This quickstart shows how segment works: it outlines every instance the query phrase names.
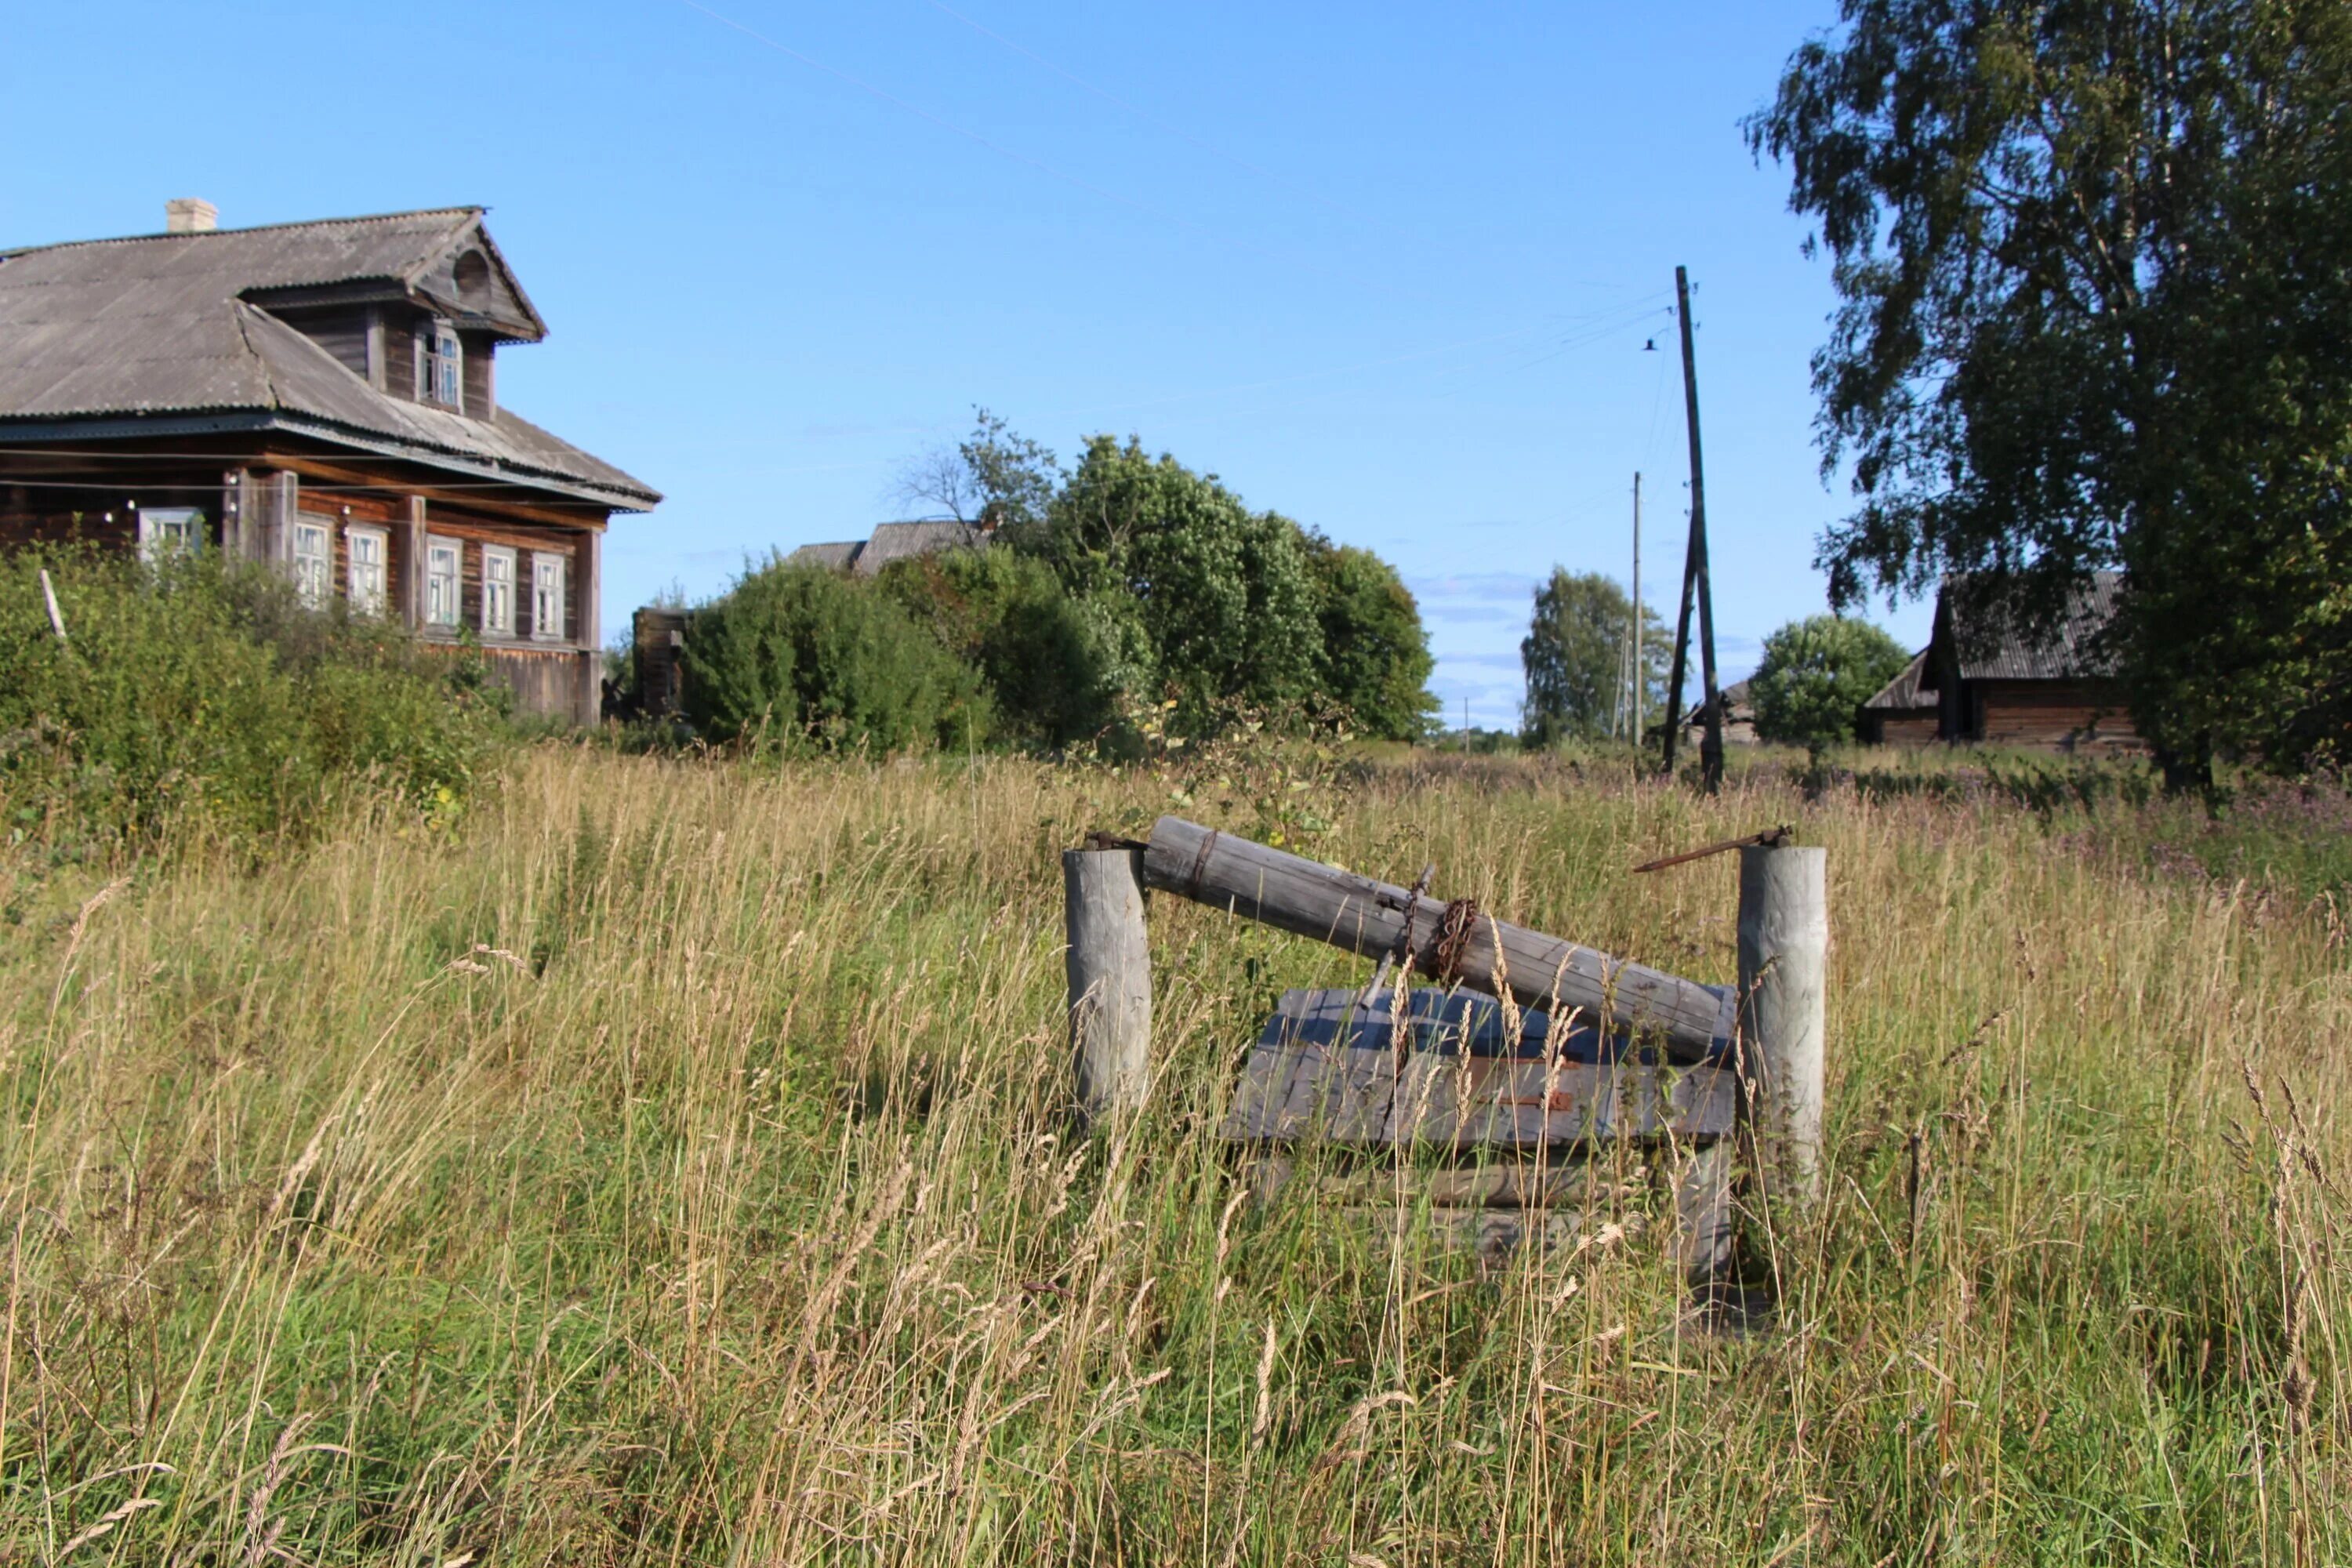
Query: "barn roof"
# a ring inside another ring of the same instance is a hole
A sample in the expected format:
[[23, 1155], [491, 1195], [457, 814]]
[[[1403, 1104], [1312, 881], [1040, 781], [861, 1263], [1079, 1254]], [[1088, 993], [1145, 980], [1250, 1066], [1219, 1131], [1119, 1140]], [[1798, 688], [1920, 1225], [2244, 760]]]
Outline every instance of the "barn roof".
[[785, 557], [784, 563], [789, 566], [816, 566], [839, 570], [850, 569], [865, 543], [861, 540], [807, 544], [797, 548]]
[[[2048, 635], [2032, 635], [1997, 602], [1979, 603], [1965, 592], [1965, 579], [1948, 580], [1937, 604], [1937, 637], [1951, 637], [1960, 678], [1966, 680], [2074, 680], [2108, 679], [2117, 673], [2113, 655], [2098, 646], [2099, 636], [2112, 620], [2119, 604], [2123, 575], [2116, 571], [2095, 572], [2071, 594], [2056, 626]], [[1931, 689], [1937, 685], [1931, 668], [1925, 681]]]
[[968, 548], [985, 542], [985, 534], [978, 527], [952, 520], [885, 522], [877, 525], [855, 559], [854, 569], [860, 575], [874, 575], [890, 563], [952, 549]]
[[987, 543], [987, 532], [977, 526], [951, 520], [924, 520], [879, 523], [867, 540], [814, 543], [798, 547], [784, 559], [787, 565], [805, 565], [851, 571], [862, 576], [873, 576], [892, 562], [935, 553], [945, 550], [979, 547]]
[[1885, 687], [1861, 704], [1863, 711], [1885, 714], [1901, 714], [1937, 710], [1938, 700], [1923, 683], [1929, 667], [1929, 649], [1922, 649]]
[[[137, 420], [124, 430], [284, 428], [380, 452], [531, 481], [552, 479], [624, 508], [652, 505], [660, 496], [635, 478], [501, 408], [486, 420], [389, 395], [265, 307], [293, 291], [373, 285], [438, 309], [507, 341], [536, 341], [546, 329], [481, 226], [482, 208], [463, 207], [247, 228], [167, 234], [0, 251], [0, 441], [50, 438], [92, 421]], [[488, 301], [460, 302], [451, 274], [457, 257], [478, 248], [491, 263], [496, 279]]]

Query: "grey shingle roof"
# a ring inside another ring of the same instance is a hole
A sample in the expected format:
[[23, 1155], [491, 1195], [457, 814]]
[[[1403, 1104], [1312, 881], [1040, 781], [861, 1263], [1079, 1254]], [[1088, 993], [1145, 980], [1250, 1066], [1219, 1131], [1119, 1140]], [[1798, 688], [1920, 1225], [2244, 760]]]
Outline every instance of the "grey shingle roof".
[[1912, 712], [1937, 710], [1938, 700], [1931, 691], [1923, 688], [1922, 679], [1928, 667], [1929, 650], [1923, 649], [1883, 689], [1862, 704], [1864, 710], [1880, 712]]
[[[488, 421], [387, 395], [297, 330], [244, 298], [264, 290], [378, 281], [426, 291], [461, 242], [495, 249], [479, 229], [481, 209], [468, 207], [244, 229], [77, 243], [0, 252], [0, 423], [227, 413], [268, 415], [269, 423], [384, 447], [429, 461], [441, 455], [521, 479], [551, 478], [607, 493], [620, 506], [648, 506], [660, 497], [642, 481], [502, 409]], [[544, 331], [515, 286], [512, 296], [536, 334]]]
[[809, 544], [799, 547], [784, 558], [786, 566], [811, 566], [844, 570], [852, 567], [864, 545], [862, 540]]
[[985, 542], [985, 535], [975, 526], [950, 520], [887, 522], [877, 525], [871, 537], [856, 553], [852, 568], [860, 575], [874, 575], [891, 562], [952, 549], [974, 547]]
[[2116, 673], [2114, 657], [2096, 646], [2096, 638], [2116, 615], [2123, 582], [2120, 572], [2095, 572], [2089, 583], [2072, 595], [2053, 636], [2041, 637], [2028, 635], [1995, 605], [1964, 609], [1969, 595], [1954, 592], [1961, 584], [1947, 584], [1943, 607], [1949, 615], [1963, 680], [2059, 680], [2110, 678]]

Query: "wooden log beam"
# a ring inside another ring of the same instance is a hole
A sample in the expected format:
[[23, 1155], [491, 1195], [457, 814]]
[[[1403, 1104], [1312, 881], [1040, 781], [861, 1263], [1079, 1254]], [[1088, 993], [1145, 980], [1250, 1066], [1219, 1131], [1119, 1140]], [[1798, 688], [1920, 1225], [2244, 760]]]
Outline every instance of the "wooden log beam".
[[1575, 1008], [1640, 1037], [1661, 1037], [1672, 1058], [1689, 1061], [1711, 1055], [1730, 1031], [1728, 994], [1527, 928], [1477, 915], [1448, 975], [1439, 959], [1444, 901], [1165, 816], [1155, 824], [1143, 858], [1146, 886], [1362, 955], [1376, 956], [1403, 944], [1415, 973], [1560, 1014]]

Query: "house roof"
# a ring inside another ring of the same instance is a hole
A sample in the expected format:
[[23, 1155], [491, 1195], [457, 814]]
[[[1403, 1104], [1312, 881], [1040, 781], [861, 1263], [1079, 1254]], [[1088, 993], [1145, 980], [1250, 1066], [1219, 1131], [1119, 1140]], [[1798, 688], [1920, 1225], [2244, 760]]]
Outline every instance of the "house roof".
[[985, 535], [978, 527], [952, 520], [885, 522], [877, 525], [856, 557], [852, 567], [859, 575], [874, 575], [890, 563], [952, 549], [974, 547], [985, 542]]
[[797, 548], [784, 558], [784, 564], [791, 566], [815, 566], [842, 570], [852, 568], [864, 544], [863, 540], [807, 544]]
[[1886, 685], [1861, 705], [1864, 711], [1884, 713], [1909, 713], [1937, 709], [1937, 701], [1931, 690], [1923, 688], [1923, 681], [1929, 666], [1929, 649], [1923, 649]]
[[[132, 418], [143, 428], [277, 427], [396, 456], [585, 491], [623, 510], [649, 506], [661, 498], [641, 480], [502, 409], [488, 421], [391, 396], [254, 300], [286, 297], [285, 291], [380, 285], [507, 341], [536, 341], [546, 329], [481, 226], [482, 208], [462, 207], [380, 216], [73, 243], [0, 251], [0, 440], [53, 437], [62, 426]], [[491, 264], [487, 289], [462, 301], [453, 268], [460, 257], [478, 249]]]
[[785, 557], [785, 564], [847, 570], [863, 576], [873, 576], [892, 562], [922, 556], [951, 549], [978, 547], [986, 543], [988, 535], [977, 526], [951, 520], [924, 520], [877, 523], [868, 540], [814, 543], [801, 546]]
[[[2098, 571], [2071, 594], [2056, 626], [2047, 636], [2028, 633], [2000, 603], [1976, 603], [1965, 591], [1965, 579], [1948, 580], [1939, 597], [1937, 617], [1937, 639], [1950, 638], [1959, 677], [1965, 680], [2074, 680], [2109, 679], [2117, 672], [2113, 655], [2098, 646], [2098, 637], [2117, 612], [2123, 578], [2119, 572]], [[1932, 689], [1939, 685], [1933, 666], [1923, 676], [1923, 684]]]
[[[1723, 707], [1723, 721], [1727, 726], [1753, 721], [1754, 717], [1750, 697], [1750, 681], [1743, 679], [1731, 685], [1719, 688], [1717, 694]], [[1688, 726], [1701, 726], [1705, 721], [1705, 700], [1703, 692], [1689, 708], [1685, 721]]]

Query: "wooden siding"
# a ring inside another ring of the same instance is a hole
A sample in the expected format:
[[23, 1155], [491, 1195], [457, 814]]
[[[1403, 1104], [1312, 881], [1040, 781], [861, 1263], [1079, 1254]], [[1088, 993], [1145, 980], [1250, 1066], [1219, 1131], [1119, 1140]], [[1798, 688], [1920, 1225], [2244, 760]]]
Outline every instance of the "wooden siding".
[[1973, 710], [1972, 739], [1985, 742], [2063, 752], [2095, 754], [2136, 754], [2146, 750], [2118, 697], [2085, 682], [1970, 682], [1969, 694]]
[[517, 711], [591, 726], [600, 721], [602, 702], [602, 655], [592, 651], [554, 648], [532, 649], [499, 646], [483, 648], [482, 656], [493, 678], [514, 693]]
[[633, 637], [637, 704], [647, 717], [670, 717], [683, 712], [685, 672], [682, 658], [687, 617], [686, 611], [648, 605], [635, 612]]
[[[530, 557], [533, 552], [560, 554], [566, 559], [567, 630], [564, 646], [580, 645], [590, 624], [581, 606], [587, 574], [582, 570], [589, 539], [583, 533], [535, 529], [464, 514], [436, 506], [427, 507], [427, 527], [432, 535], [459, 542], [461, 622], [488, 646], [530, 645]], [[509, 547], [516, 552], [514, 631], [510, 636], [495, 636], [481, 630], [484, 545]], [[435, 635], [447, 637], [446, 629]]]
[[86, 542], [108, 548], [130, 549], [137, 541], [135, 516], [118, 510], [110, 523], [102, 512], [0, 512], [0, 548], [18, 548], [37, 544]]
[[312, 340], [363, 380], [369, 376], [368, 348], [371, 312], [367, 306], [354, 305], [313, 310], [293, 309], [271, 311]]
[[1875, 743], [1893, 745], [1924, 745], [1936, 742], [1939, 737], [1938, 720], [1933, 710], [1922, 713], [1878, 718], [1869, 721], [1875, 731], [1873, 737]]
[[488, 333], [467, 331], [460, 333], [464, 357], [462, 365], [463, 411], [469, 417], [483, 420], [490, 419], [495, 412], [494, 391], [494, 338]]

